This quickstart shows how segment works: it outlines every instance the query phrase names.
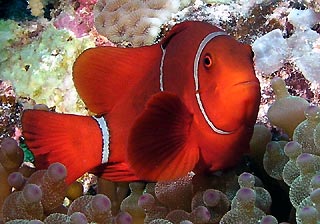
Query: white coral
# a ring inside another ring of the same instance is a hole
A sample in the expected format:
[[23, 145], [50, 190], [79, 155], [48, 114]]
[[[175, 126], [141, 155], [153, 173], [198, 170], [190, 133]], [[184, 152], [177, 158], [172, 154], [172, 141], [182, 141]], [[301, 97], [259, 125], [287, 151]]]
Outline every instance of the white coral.
[[288, 21], [294, 26], [294, 33], [289, 38], [285, 39], [283, 38], [280, 30], [274, 30], [257, 39], [252, 46], [253, 50], [255, 53], [255, 67], [258, 72], [268, 74], [279, 70], [285, 62], [293, 62], [302, 73], [306, 79], [312, 82], [320, 83], [319, 71], [320, 67], [319, 63], [320, 57], [320, 52], [319, 48], [320, 44], [320, 34], [310, 28], [320, 22], [320, 14], [310, 9], [304, 10], [292, 9], [287, 17]]
[[284, 63], [288, 56], [288, 45], [286, 41], [282, 36], [282, 32], [278, 29], [276, 29], [259, 38], [252, 44], [252, 48], [255, 54], [255, 69], [259, 72], [267, 74], [271, 74], [281, 68], [284, 64]]
[[117, 43], [128, 42], [135, 46], [149, 45], [153, 44], [160, 31], [161, 25], [171, 18], [172, 14], [177, 12], [183, 8], [188, 6], [195, 1], [193, 0], [142, 0], [113, 0], [109, 1], [103, 0], [99, 0], [94, 9], [95, 21], [95, 27], [100, 34], [106, 36], [111, 41]]

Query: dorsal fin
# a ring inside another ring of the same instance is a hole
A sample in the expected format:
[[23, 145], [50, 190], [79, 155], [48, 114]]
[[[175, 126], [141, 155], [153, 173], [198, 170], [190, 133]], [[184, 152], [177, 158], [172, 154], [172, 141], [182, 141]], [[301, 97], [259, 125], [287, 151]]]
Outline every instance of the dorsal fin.
[[159, 69], [162, 52], [159, 44], [145, 47], [135, 48], [98, 47], [86, 50], [76, 60], [73, 67], [73, 78], [76, 89], [90, 111], [98, 114], [107, 113], [112, 109], [116, 102], [129, 92], [132, 87], [146, 75], [152, 72], [159, 72]]
[[161, 44], [163, 48], [167, 48], [166, 47], [172, 38], [177, 34], [188, 28], [193, 22], [192, 21], [189, 21], [185, 22], [177, 24], [174, 26], [172, 28], [161, 41], [160, 44]]

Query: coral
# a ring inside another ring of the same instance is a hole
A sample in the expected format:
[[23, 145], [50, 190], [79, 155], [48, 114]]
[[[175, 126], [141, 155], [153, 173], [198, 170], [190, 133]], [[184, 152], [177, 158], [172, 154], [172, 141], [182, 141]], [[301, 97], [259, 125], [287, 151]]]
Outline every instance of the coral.
[[302, 151], [306, 153], [312, 153], [310, 154], [320, 155], [320, 151], [319, 150], [316, 146], [314, 140], [314, 130], [319, 122], [320, 122], [320, 108], [316, 106], [310, 106], [306, 108], [305, 113], [306, 120], [300, 123], [295, 129], [293, 135], [293, 140], [300, 143], [302, 147]]
[[304, 224], [317, 224], [318, 222], [318, 216], [319, 216], [317, 211], [314, 207], [310, 206], [306, 206], [300, 210], [298, 215], [301, 220], [301, 223]]
[[272, 177], [279, 180], [282, 180], [282, 175], [283, 169], [288, 160], [288, 159], [285, 155], [284, 150], [284, 146], [288, 143], [285, 141], [272, 141], [267, 144], [266, 149], [263, 160], [263, 165], [265, 169], [266, 172]]
[[255, 66], [258, 72], [261, 72], [266, 74], [270, 74], [280, 69], [286, 62], [291, 61], [297, 66], [307, 80], [319, 83], [317, 76], [317, 72], [319, 69], [318, 63], [314, 63], [320, 56], [318, 42], [320, 36], [317, 32], [311, 29], [316, 24], [320, 22], [320, 13], [310, 9], [292, 9], [282, 13], [287, 15], [287, 27], [289, 23], [293, 28], [294, 32], [289, 38], [284, 39], [281, 30], [273, 30], [259, 38], [256, 39], [252, 46], [255, 53], [255, 60], [256, 64]]
[[21, 133], [18, 127], [19, 127], [20, 118], [20, 114], [22, 110], [22, 107], [16, 102], [17, 100], [15, 92], [11, 82], [9, 81], [1, 81], [0, 79], [0, 141], [5, 138], [9, 137], [13, 137], [17, 140], [21, 135]]
[[[302, 201], [299, 205], [296, 211], [296, 219], [298, 224], [302, 223], [306, 223], [306, 219], [304, 216], [304, 211], [306, 207], [311, 207], [314, 212], [314, 210], [315, 208], [318, 214], [319, 214], [320, 209], [320, 200], [319, 202], [320, 196], [320, 188], [318, 188], [316, 189], [310, 193], [310, 196], [309, 196]], [[319, 219], [319, 215], [318, 216], [315, 220], [320, 221]]]
[[253, 135], [250, 141], [250, 155], [257, 163], [262, 164], [263, 157], [265, 152], [266, 146], [271, 140], [272, 139], [272, 135], [269, 129], [264, 125], [260, 124], [256, 124], [254, 127], [254, 130]]
[[301, 10], [297, 9], [292, 9], [289, 14], [287, 18], [288, 18], [288, 22], [289, 22], [297, 29], [302, 30], [306, 30], [312, 28], [314, 24], [317, 24], [320, 20], [320, 14], [315, 12], [314, 10], [310, 9]]
[[253, 135], [250, 142], [250, 152], [249, 157], [251, 161], [252, 166], [254, 166], [256, 170], [256, 172], [263, 173], [264, 173], [263, 160], [267, 144], [272, 140], [272, 135], [270, 131], [265, 125], [261, 124], [256, 124], [254, 127]]
[[18, 42], [20, 38], [22, 38], [24, 31], [22, 27], [18, 25], [19, 24], [11, 20], [0, 20], [0, 30], [1, 34], [0, 43], [1, 48], [0, 49], [0, 53], [1, 57], [0, 62], [4, 61], [5, 60], [9, 57], [9, 53], [10, 52], [6, 51], [6, 48], [11, 46], [13, 43]]
[[79, 6], [76, 9], [70, 5], [65, 9], [55, 18], [54, 19], [53, 23], [56, 28], [61, 29], [65, 29], [73, 32], [74, 34], [77, 38], [89, 35], [89, 34], [92, 30], [93, 26], [93, 8], [97, 1], [98, 0], [94, 0], [90, 1], [78, 1]]
[[59, 29], [66, 29], [72, 31], [75, 35], [77, 37], [82, 37], [88, 35], [88, 34], [92, 27], [92, 23], [91, 25], [89, 21], [88, 24], [87, 24], [83, 22], [81, 17], [77, 14], [74, 12], [69, 14], [65, 12], [62, 12], [56, 19], [54, 23], [54, 26]]
[[86, 217], [83, 213], [79, 212], [75, 212], [69, 216], [64, 214], [59, 213], [55, 213], [51, 214], [47, 217], [44, 219], [44, 223], [47, 224], [64, 223], [69, 224], [84, 224], [88, 223], [88, 221]]
[[22, 190], [26, 182], [26, 178], [23, 176], [21, 172], [13, 172], [11, 173], [10, 173], [7, 179], [9, 186], [15, 189], [16, 190]]
[[314, 155], [306, 153], [301, 153], [298, 157], [296, 161], [298, 167], [300, 171], [300, 175], [292, 182], [289, 193], [290, 200], [293, 206], [297, 208], [304, 198], [308, 197], [308, 196], [310, 192], [309, 187], [310, 189], [310, 182], [313, 177], [316, 173], [317, 172], [316, 165], [316, 159]]
[[[7, 179], [9, 174], [7, 172], [3, 167], [0, 163], [0, 187], [1, 185], [0, 192], [0, 207], [1, 209], [6, 198], [10, 195], [11, 191], [11, 186], [8, 184]], [[3, 219], [2, 208], [0, 211], [0, 220]]]
[[178, 179], [174, 181], [162, 182], [157, 182], [155, 188], [155, 194], [157, 198], [161, 203], [170, 208], [170, 210], [179, 209], [190, 211], [191, 209], [190, 204], [191, 206], [192, 194], [192, 174], [190, 174], [186, 176]]
[[226, 195], [229, 200], [232, 200], [234, 197], [239, 188], [238, 181], [238, 177], [235, 172], [236, 171], [233, 170], [229, 171], [217, 172], [209, 176], [205, 175], [195, 175], [192, 179], [193, 188], [193, 192], [204, 191], [207, 189], [213, 189], [218, 190], [222, 192]]
[[[313, 136], [312, 135], [314, 142], [314, 143], [317, 149], [319, 149], [320, 147], [320, 125], [318, 124], [317, 124], [314, 129]], [[306, 137], [310, 138], [309, 136]]]
[[173, 224], [173, 223], [167, 220], [163, 219], [156, 219], [152, 221], [151, 220], [150, 224]]
[[203, 224], [207, 223], [210, 219], [210, 213], [206, 207], [202, 206], [199, 206], [194, 209], [193, 209], [191, 213], [189, 213], [183, 210], [174, 210], [168, 213], [167, 217], [166, 215], [166, 220], [168, 220], [175, 224], [175, 223], [179, 223], [187, 221], [190, 221], [190, 223], [194, 223]]
[[239, 189], [236, 195], [232, 204], [233, 204], [231, 210], [226, 213], [219, 222], [222, 224], [243, 223], [248, 223], [246, 224], [254, 223], [258, 223], [259, 221], [265, 214], [263, 211], [256, 207], [255, 206], [256, 194], [254, 190], [250, 188], [243, 188]]
[[[288, 21], [296, 28], [296, 32], [288, 39], [288, 43], [292, 50], [292, 57], [296, 65], [300, 69], [307, 80], [312, 81], [319, 82], [320, 81], [317, 77], [317, 72], [320, 66], [312, 62], [320, 57], [319, 47], [317, 43], [319, 39], [319, 35], [316, 31], [310, 30], [314, 25], [320, 22], [320, 13], [317, 13], [310, 9], [301, 10], [293, 9], [288, 16]], [[301, 22], [306, 21], [308, 22]]]
[[168, 213], [168, 209], [167, 208], [163, 206], [157, 205], [156, 200], [153, 195], [148, 193], [145, 193], [139, 197], [138, 204], [139, 207], [143, 208], [146, 215], [144, 219], [144, 223], [149, 223], [153, 220], [159, 218], [165, 218]]
[[192, 210], [200, 206], [205, 206], [208, 210], [210, 213], [210, 219], [207, 223], [215, 223], [219, 222], [223, 215], [228, 211], [230, 206], [230, 202], [226, 195], [222, 192], [214, 189], [208, 189], [205, 191], [200, 191], [195, 194], [192, 199]]
[[30, 220], [18, 219], [14, 219], [16, 220], [12, 220], [8, 222], [5, 223], [7, 224], [43, 224], [43, 222], [39, 220]]
[[233, 1], [231, 0], [205, 0], [204, 2], [208, 4], [217, 3], [230, 3]]
[[[46, 223], [86, 223], [86, 221], [100, 223], [117, 223], [121, 224], [136, 223], [217, 223], [221, 218], [228, 211], [230, 204], [228, 197], [220, 191], [213, 189], [208, 189], [196, 192], [193, 192], [194, 189], [204, 189], [208, 184], [202, 180], [203, 186], [199, 186], [199, 180], [194, 182], [197, 186], [195, 188], [192, 179], [197, 176], [191, 174], [185, 177], [171, 182], [149, 183], [146, 188], [147, 193], [142, 194], [145, 189], [145, 184], [140, 182], [134, 182], [129, 184], [131, 190], [131, 194], [121, 202], [121, 208], [122, 212], [112, 215], [111, 210], [111, 200], [106, 196], [98, 193], [96, 196], [86, 195], [78, 197], [81, 194], [70, 194], [76, 197], [66, 209], [62, 204], [62, 201], [58, 199], [59, 195], [65, 196], [67, 192], [61, 193], [56, 187], [58, 184], [53, 181], [48, 181], [51, 177], [59, 180], [64, 179], [66, 172], [61, 164], [52, 164], [48, 170], [37, 171], [28, 177], [19, 175], [17, 172], [11, 173], [12, 177], [18, 183], [19, 178], [23, 182], [27, 179], [27, 186], [32, 185], [28, 183], [32, 181], [38, 185], [32, 184], [41, 192], [47, 192], [51, 188], [51, 194], [56, 196], [57, 200], [55, 205], [47, 194], [36, 202], [41, 206], [51, 202], [51, 207], [56, 209], [52, 209], [46, 212], [42, 209], [42, 216], [36, 218]], [[254, 195], [257, 195], [257, 205], [259, 200], [269, 201], [268, 197], [264, 197], [264, 192], [254, 185], [255, 178], [250, 174], [244, 172], [239, 178], [239, 183], [242, 187], [249, 186], [254, 189]], [[211, 185], [220, 185], [221, 183], [233, 185], [234, 174], [229, 174], [225, 176], [216, 176], [211, 179]], [[11, 219], [21, 218], [15, 222], [22, 223], [26, 223], [26, 219], [31, 219], [29, 215], [22, 212], [16, 212]], [[238, 204], [239, 200], [235, 199], [233, 205], [232, 211], [239, 208]], [[73, 187], [82, 192], [82, 188], [79, 187], [79, 183], [75, 183]], [[9, 200], [21, 204], [19, 200], [15, 197]], [[166, 205], [161, 204], [157, 195], [162, 199]], [[6, 199], [13, 197], [11, 193]], [[189, 211], [178, 209], [183, 207]], [[175, 200], [168, 199], [175, 196]], [[225, 180], [216, 181], [220, 178]], [[180, 198], [184, 199], [177, 203]], [[257, 209], [253, 211], [258, 214]], [[188, 204], [184, 205], [181, 201]], [[160, 221], [160, 217], [164, 218]], [[28, 203], [31, 202], [29, 198]]]
[[317, 174], [311, 179], [310, 186], [310, 190], [312, 191], [318, 189], [316, 188], [320, 188], [320, 175], [318, 174]]
[[120, 212], [115, 218], [115, 223], [118, 224], [129, 224], [133, 223], [132, 217], [129, 213], [125, 212]]
[[1, 143], [0, 158], [0, 162], [7, 172], [10, 173], [18, 170], [18, 169], [23, 161], [23, 152], [21, 148], [20, 148], [15, 140], [11, 138], [5, 138]]
[[66, 186], [65, 180], [67, 173], [66, 169], [64, 165], [59, 163], [54, 163], [49, 166], [47, 170], [39, 170], [33, 173], [27, 180], [27, 184], [34, 184], [38, 185], [41, 189], [43, 194], [43, 198], [41, 202], [46, 213], [50, 213], [53, 210], [59, 207], [62, 203], [66, 194]]
[[245, 187], [249, 188], [253, 188], [255, 184], [255, 178], [252, 174], [245, 172], [241, 174], [238, 178], [238, 182], [240, 186], [240, 188]]
[[133, 182], [129, 184], [129, 187], [131, 191], [131, 194], [123, 200], [120, 206], [121, 211], [126, 212], [128, 212], [132, 217], [134, 223], [144, 223], [145, 214], [143, 209], [141, 207], [137, 206], [138, 204], [139, 199], [143, 192], [145, 187], [145, 184], [141, 182]]
[[[0, 208], [2, 207], [5, 202], [6, 197], [11, 193], [11, 187], [8, 181], [7, 181], [9, 177], [11, 172], [13, 172], [18, 171], [19, 167], [21, 164], [23, 160], [23, 153], [21, 149], [15, 140], [11, 138], [6, 138], [2, 140], [0, 147], [0, 201]], [[0, 220], [2, 216], [2, 210], [0, 210]]]
[[[25, 44], [21, 43], [18, 45], [13, 42], [22, 36], [19, 30], [23, 29], [15, 21], [9, 21], [4, 23], [8, 25], [8, 34], [5, 38], [4, 43], [0, 48], [1, 59], [0, 70], [0, 79], [5, 80], [10, 80], [15, 82], [15, 89], [18, 96], [30, 97], [37, 101], [37, 103], [42, 103], [51, 106], [56, 106], [56, 111], [84, 113], [84, 105], [80, 100], [72, 83], [72, 63], [79, 54], [85, 49], [94, 46], [93, 40], [88, 37], [84, 37], [80, 39], [75, 38], [72, 34], [64, 30], [58, 30], [50, 25], [34, 40], [30, 43]], [[13, 27], [18, 27], [16, 32], [12, 32]]]
[[40, 187], [34, 184], [27, 184], [22, 191], [14, 192], [7, 197], [2, 207], [3, 216], [3, 220], [6, 222], [7, 221], [21, 218], [22, 219], [41, 219], [43, 215], [43, 208], [41, 202], [40, 202], [43, 196]]
[[284, 148], [284, 151], [289, 160], [285, 165], [283, 168], [282, 176], [285, 183], [290, 186], [295, 179], [300, 175], [300, 172], [298, 167], [296, 164], [296, 160], [298, 156], [302, 153], [302, 145], [297, 142], [291, 141], [286, 144]]
[[[288, 40], [288, 45], [291, 47], [295, 46], [292, 51], [293, 57], [294, 62], [301, 71], [306, 79], [312, 82], [316, 82], [319, 84], [320, 80], [318, 79], [316, 71], [319, 69], [319, 66], [312, 62], [320, 57], [318, 42], [320, 36], [317, 32], [309, 29], [305, 31], [299, 31], [293, 34]], [[309, 43], [307, 44], [301, 44], [303, 43]]]
[[256, 39], [263, 34], [278, 28], [282, 29], [283, 28], [278, 19], [272, 18], [271, 15], [279, 4], [280, 0], [268, 1], [255, 1], [233, 0], [228, 1], [226, 0], [217, 0], [207, 4], [205, 0], [201, 5], [201, 1], [196, 1], [194, 6], [188, 8], [187, 10], [177, 13], [169, 24], [189, 20], [194, 20], [207, 21], [224, 29], [231, 35], [245, 43], [251, 43]]
[[272, 124], [283, 129], [289, 136], [293, 135], [294, 130], [298, 124], [305, 120], [304, 112], [309, 104], [306, 100], [300, 97], [295, 96], [291, 96], [286, 88], [285, 83], [281, 78], [276, 77], [272, 80], [271, 85], [274, 91], [276, 98], [275, 102], [268, 108], [267, 116], [271, 124]]
[[97, 193], [104, 194], [108, 196], [112, 202], [112, 212], [113, 214], [117, 214], [120, 210], [120, 205], [124, 198], [126, 198], [129, 191], [129, 183], [125, 182], [120, 182], [116, 183], [106, 180], [102, 178], [99, 178], [98, 181], [97, 185], [98, 185], [97, 189]]
[[133, 46], [152, 45], [159, 34], [161, 25], [167, 21], [171, 17], [172, 13], [176, 12], [187, 6], [193, 2], [192, 0], [183, 1], [177, 0], [172, 1], [164, 0], [152, 0], [144, 1], [134, 0], [130, 1], [126, 0], [113, 0], [111, 1], [99, 0], [95, 6], [94, 11], [95, 18], [94, 19], [94, 23], [96, 28], [99, 33], [105, 36], [110, 40], [115, 43], [129, 42]]
[[250, 188], [254, 190], [256, 194], [255, 206], [260, 209], [266, 213], [269, 213], [272, 202], [271, 196], [267, 190], [266, 190], [262, 187], [255, 186], [256, 184], [256, 177], [250, 173], [244, 172], [238, 178], [238, 182], [240, 186], [240, 188]]
[[266, 215], [268, 216], [264, 216], [260, 221], [260, 224], [278, 224], [278, 221], [277, 220], [274, 216], [270, 215]]
[[[289, 186], [289, 197], [292, 204], [296, 209], [296, 219], [297, 223], [318, 223], [319, 212], [318, 209], [318, 189], [320, 186], [319, 175], [317, 175], [318, 171], [320, 170], [319, 163], [318, 149], [316, 143], [318, 140], [317, 129], [319, 122], [318, 118], [319, 110], [318, 106], [305, 104], [306, 106], [304, 110], [305, 120], [300, 118], [300, 122], [290, 129], [294, 131], [291, 139], [295, 140], [287, 143], [284, 148], [284, 152], [289, 159], [289, 161], [284, 165], [282, 175], [283, 179]], [[275, 162], [275, 166], [280, 166], [282, 162]], [[292, 115], [288, 116], [288, 113], [285, 119], [288, 121]], [[285, 83], [281, 80], [282, 90]], [[284, 113], [285, 108], [281, 109]], [[277, 124], [285, 130], [280, 124]], [[274, 94], [278, 94], [276, 90]], [[286, 93], [287, 97], [290, 94]]]
[[80, 212], [84, 214], [87, 218], [88, 222], [107, 223], [112, 223], [111, 204], [111, 203], [110, 199], [106, 196], [101, 194], [98, 194], [94, 196], [88, 195], [82, 196], [73, 201], [73, 202], [70, 206], [67, 214], [71, 216], [73, 214], [76, 212]]
[[28, 7], [31, 11], [31, 14], [34, 16], [43, 16], [44, 14], [44, 9], [43, 11], [44, 6], [44, 2], [41, 0], [29, 0], [29, 4]]
[[286, 41], [283, 37], [281, 29], [275, 29], [256, 40], [252, 45], [252, 49], [255, 54], [255, 68], [258, 72], [266, 74], [270, 74], [276, 71], [281, 68], [285, 64], [285, 60], [288, 56], [289, 52], [288, 51], [288, 45]]

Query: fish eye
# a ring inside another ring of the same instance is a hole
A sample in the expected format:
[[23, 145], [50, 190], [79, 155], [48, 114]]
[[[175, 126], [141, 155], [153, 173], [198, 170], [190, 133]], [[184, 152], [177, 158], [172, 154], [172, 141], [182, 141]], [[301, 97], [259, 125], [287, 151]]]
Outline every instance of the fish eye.
[[213, 61], [211, 55], [210, 54], [206, 54], [203, 60], [203, 63], [206, 69], [207, 68], [208, 69], [209, 68], [213, 65]]

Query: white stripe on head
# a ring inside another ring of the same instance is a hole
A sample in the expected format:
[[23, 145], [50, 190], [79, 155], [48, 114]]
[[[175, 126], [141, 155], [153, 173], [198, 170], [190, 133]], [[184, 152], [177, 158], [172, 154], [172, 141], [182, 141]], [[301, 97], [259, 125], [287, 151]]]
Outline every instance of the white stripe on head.
[[203, 50], [208, 43], [210, 41], [214, 38], [218, 36], [227, 35], [225, 32], [214, 32], [209, 34], [204, 38], [200, 44], [195, 57], [194, 64], [194, 77], [196, 97], [197, 102], [200, 110], [203, 116], [207, 123], [214, 132], [218, 134], [227, 135], [233, 133], [231, 132], [224, 131], [216, 127], [215, 126], [208, 116], [203, 105], [199, 91], [200, 86], [199, 85], [199, 76], [198, 72], [200, 57]]
[[103, 164], [108, 162], [109, 154], [109, 140], [110, 136], [108, 127], [106, 121], [103, 116], [100, 117], [92, 116], [93, 119], [96, 120], [99, 126], [102, 136], [102, 159], [101, 163]]
[[164, 61], [166, 52], [166, 48], [165, 50], [161, 44], [162, 54], [163, 52], [160, 65], [160, 91], [164, 91], [163, 80], [163, 69]]
[[[222, 130], [217, 128], [210, 119], [207, 114], [203, 105], [199, 91], [199, 79], [198, 70], [200, 58], [202, 52], [205, 47], [208, 43], [210, 41], [215, 38], [215, 37], [224, 35], [228, 36], [228, 34], [220, 31], [221, 32], [214, 32], [209, 34], [204, 38], [200, 44], [195, 57], [194, 64], [194, 73], [193, 73], [195, 85], [196, 99], [200, 110], [203, 116], [207, 123], [214, 132], [218, 134], [227, 135], [233, 133], [231, 132], [224, 131]], [[166, 52], [166, 48], [165, 50], [161, 44], [162, 54], [163, 52], [160, 65], [160, 91], [164, 91], [163, 77], [164, 77], [163, 71], [164, 61]]]

